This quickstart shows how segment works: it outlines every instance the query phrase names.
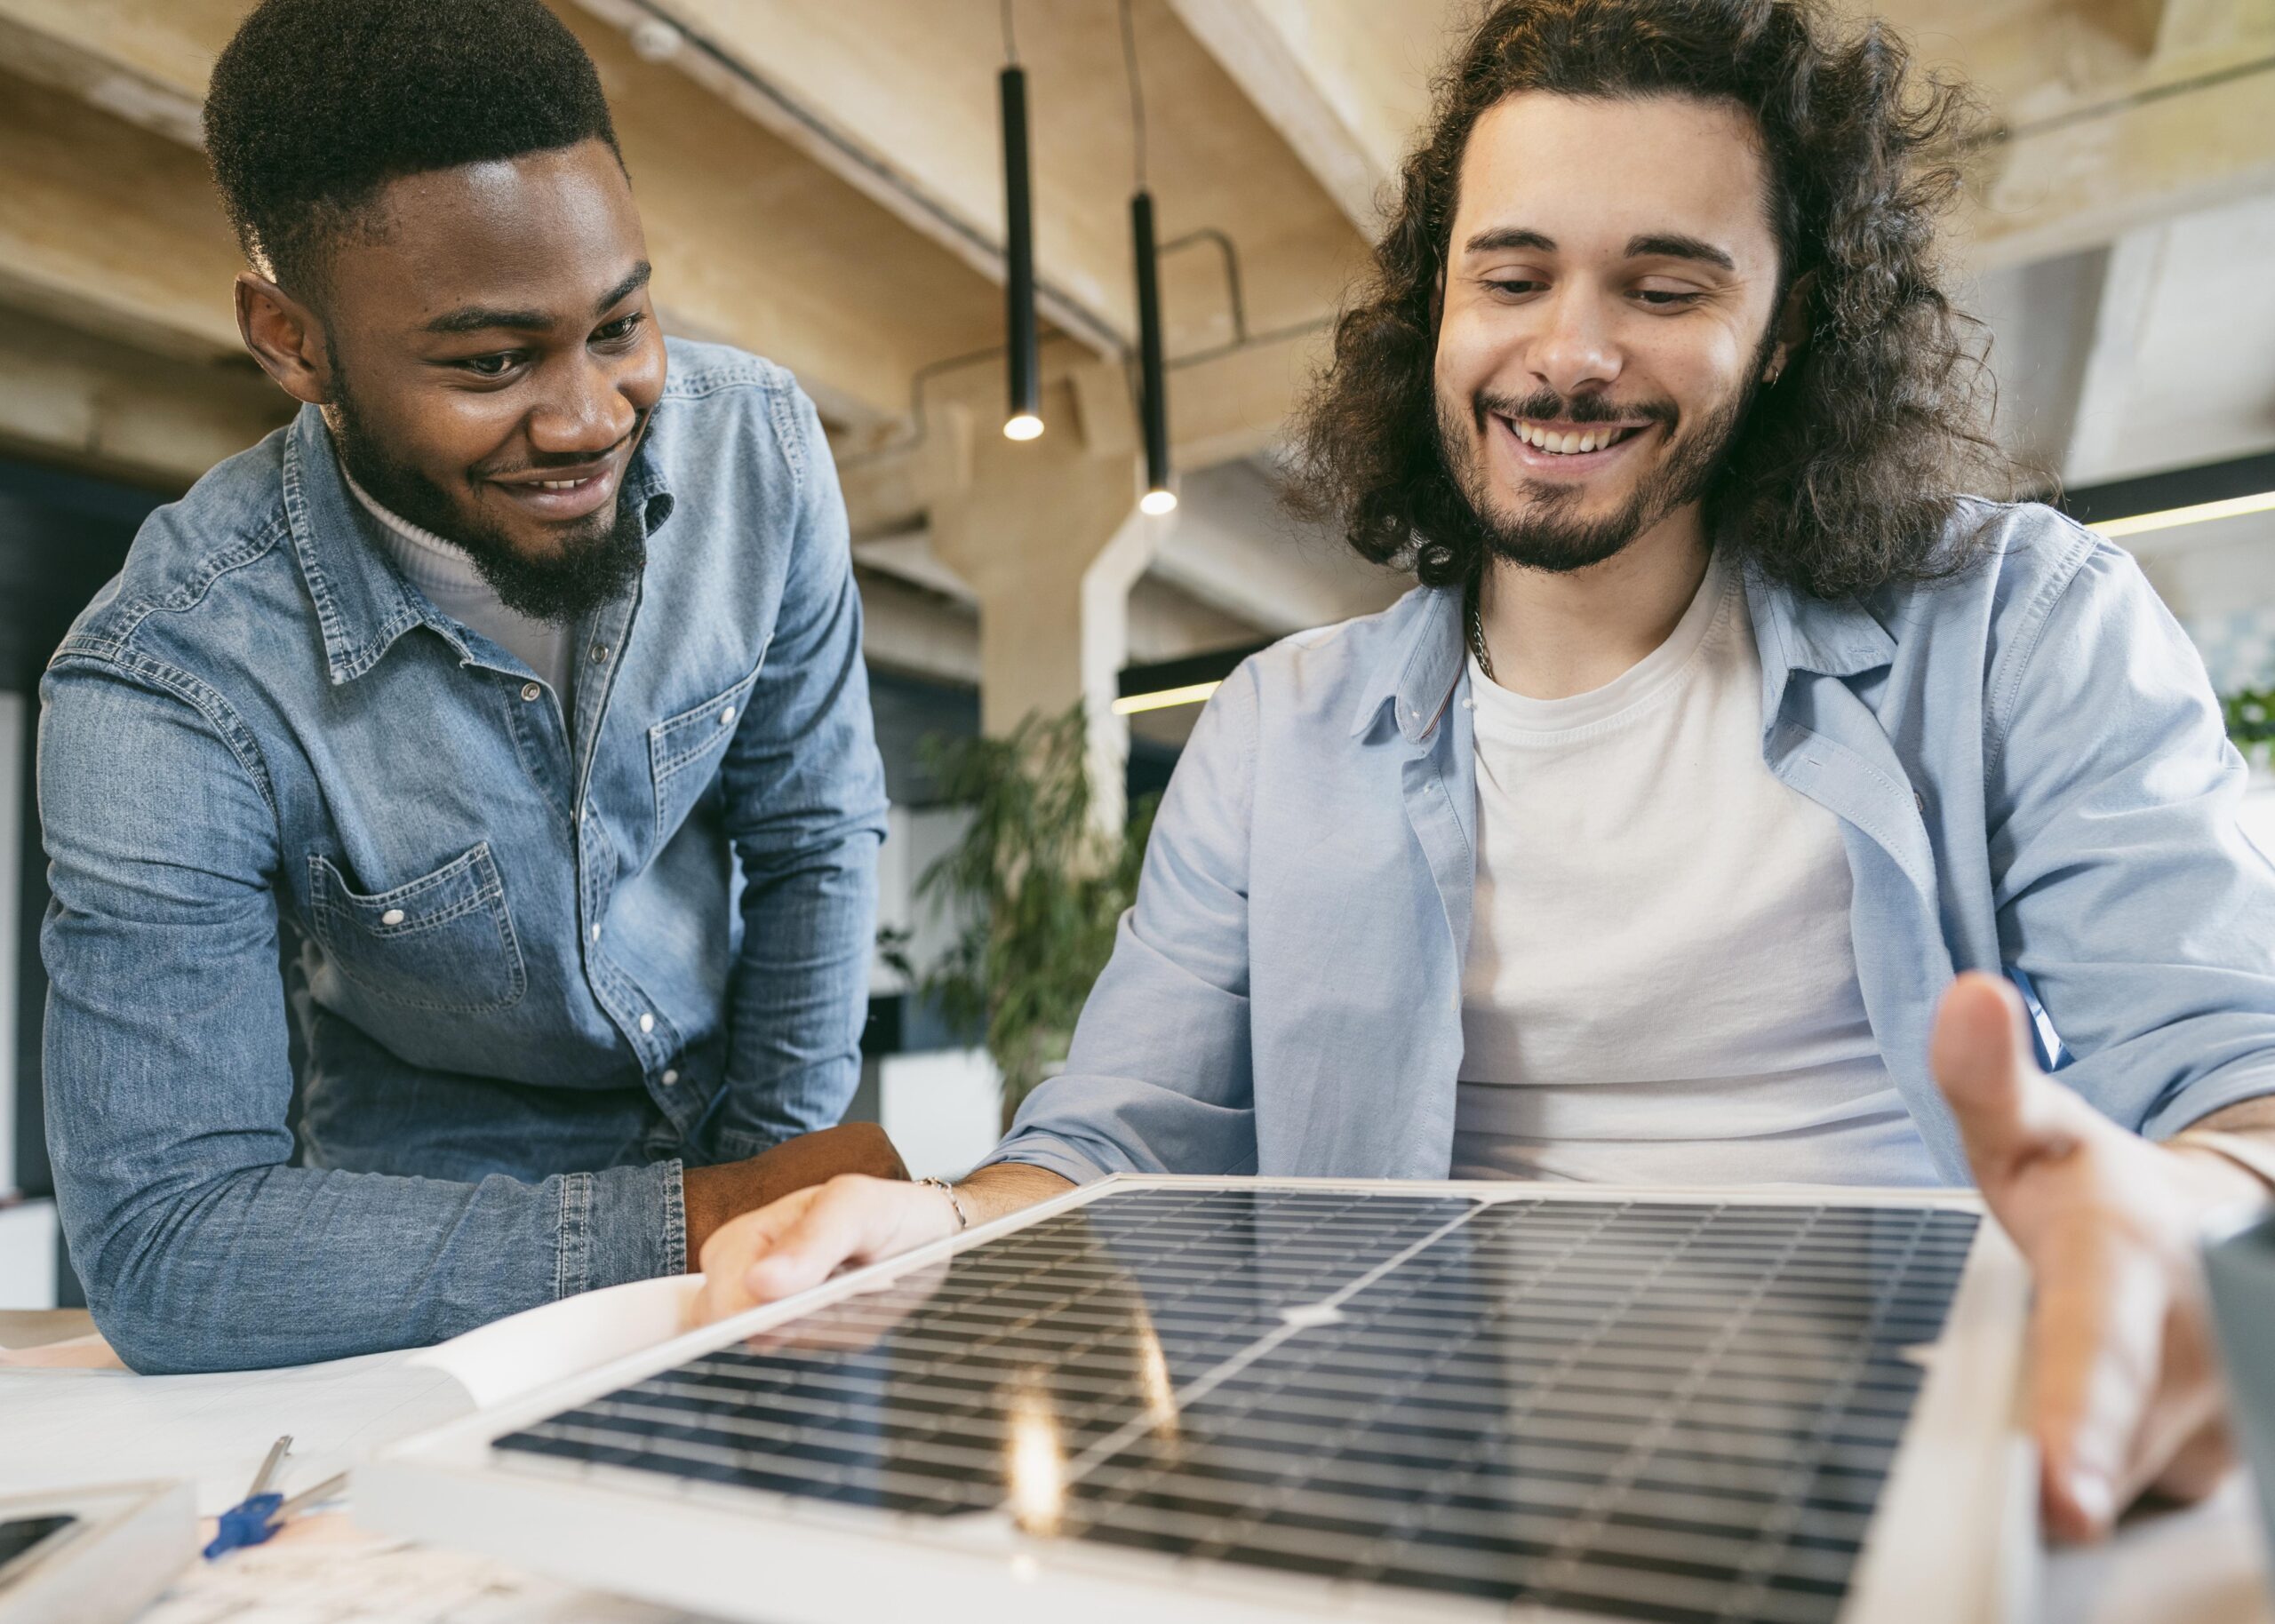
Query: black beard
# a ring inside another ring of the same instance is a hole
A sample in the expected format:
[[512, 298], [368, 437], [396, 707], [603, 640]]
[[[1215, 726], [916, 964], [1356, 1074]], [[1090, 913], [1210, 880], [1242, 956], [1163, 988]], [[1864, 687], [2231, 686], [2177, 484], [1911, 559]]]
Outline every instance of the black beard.
[[[503, 528], [466, 517], [431, 477], [381, 452], [355, 409], [344, 378], [336, 370], [331, 425], [336, 449], [348, 473], [375, 502], [411, 524], [428, 530], [466, 553], [476, 571], [507, 608], [527, 617], [569, 625], [628, 592], [643, 572], [646, 559], [644, 518], [619, 490], [611, 512], [592, 515], [562, 529], [558, 550], [550, 556], [532, 557], [516, 548]], [[635, 440], [646, 427], [645, 417], [634, 431]]]
[[[1742, 386], [1687, 434], [1680, 433], [1679, 413], [1671, 402], [1618, 407], [1592, 396], [1564, 398], [1546, 390], [1520, 400], [1481, 394], [1472, 402], [1473, 425], [1459, 424], [1441, 400], [1434, 426], [1441, 466], [1459, 513], [1491, 558], [1545, 572], [1569, 573], [1604, 562], [1667, 516], [1705, 495], [1753, 401], [1771, 345], [1767, 338]], [[1581, 500], [1580, 487], [1527, 482], [1529, 508], [1521, 517], [1498, 511], [1467, 427], [1485, 430], [1487, 414], [1581, 422], [1626, 421], [1640, 417], [1658, 425], [1669, 436], [1669, 448], [1657, 467], [1640, 480], [1620, 509], [1592, 520], [1569, 516], [1564, 511]]]

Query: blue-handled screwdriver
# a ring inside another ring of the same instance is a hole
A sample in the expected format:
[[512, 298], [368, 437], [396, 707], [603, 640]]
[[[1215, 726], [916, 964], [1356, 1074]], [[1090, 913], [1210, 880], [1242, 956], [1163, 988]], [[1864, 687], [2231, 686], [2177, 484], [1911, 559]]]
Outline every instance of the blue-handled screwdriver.
[[286, 1434], [273, 1445], [243, 1501], [221, 1514], [214, 1538], [204, 1548], [204, 1556], [210, 1561], [236, 1548], [266, 1543], [292, 1514], [336, 1493], [346, 1482], [347, 1474], [341, 1473], [288, 1500], [267, 1486], [290, 1449], [291, 1437]]

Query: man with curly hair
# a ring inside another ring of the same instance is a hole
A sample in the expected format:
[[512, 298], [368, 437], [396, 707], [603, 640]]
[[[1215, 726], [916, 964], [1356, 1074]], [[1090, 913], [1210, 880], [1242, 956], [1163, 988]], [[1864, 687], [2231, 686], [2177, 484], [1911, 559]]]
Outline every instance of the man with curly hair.
[[2235, 826], [2244, 776], [2196, 657], [2127, 555], [2046, 509], [1970, 494], [2001, 475], [1983, 422], [1979, 362], [1933, 259], [1935, 215], [1955, 183], [1933, 155], [1962, 127], [1957, 92], [1918, 78], [1884, 29], [1841, 35], [1816, 0], [1502, 0], [1457, 57], [1302, 426], [1300, 495], [1369, 559], [1411, 567], [1422, 585], [1383, 614], [1290, 639], [1246, 662], [1208, 705], [1159, 815], [1138, 894], [1058, 1077], [1034, 1092], [992, 1160], [949, 1193], [845, 1179], [730, 1223], [705, 1256], [711, 1308], [731, 1310], [1113, 1171], [1717, 1183], [1977, 1184], [2037, 1272], [2033, 1405], [2051, 1526], [2090, 1537], [2143, 1488], [2202, 1493], [2226, 1459], [2191, 1238], [2210, 1210], [2266, 1202], [2275, 1124], [2275, 879]]
[[594, 64], [542, 0], [266, 0], [219, 57], [205, 107], [206, 151], [249, 258], [235, 306], [251, 354], [302, 408], [294, 424], [216, 468], [142, 527], [121, 574], [79, 617], [44, 678], [38, 790], [54, 903], [45, 922], [45, 1087], [60, 1214], [99, 1326], [135, 1367], [173, 1371], [298, 1363], [431, 1341], [564, 1295], [682, 1270], [720, 1222], [835, 1170], [900, 1171], [874, 1126], [834, 1127], [857, 1086], [883, 807], [842, 504], [815, 410], [786, 372], [754, 355], [660, 336], [641, 222]]

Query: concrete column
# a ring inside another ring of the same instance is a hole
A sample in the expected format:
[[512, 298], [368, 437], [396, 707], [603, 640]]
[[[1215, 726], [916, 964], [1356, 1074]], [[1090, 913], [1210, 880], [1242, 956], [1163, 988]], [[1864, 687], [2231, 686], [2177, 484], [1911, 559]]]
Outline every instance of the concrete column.
[[1140, 470], [1127, 390], [1120, 369], [1101, 362], [1045, 386], [1045, 434], [1032, 442], [1011, 442], [984, 426], [970, 436], [968, 474], [930, 504], [930, 539], [938, 556], [968, 583], [978, 598], [982, 727], [989, 735], [1007, 734], [1030, 712], [1061, 712], [1081, 697], [1088, 715], [1093, 802], [1102, 826], [1118, 828], [1123, 816], [1128, 724], [1112, 710], [1119, 673], [1126, 659], [1128, 593], [1151, 561], [1159, 526], [1138, 510]]

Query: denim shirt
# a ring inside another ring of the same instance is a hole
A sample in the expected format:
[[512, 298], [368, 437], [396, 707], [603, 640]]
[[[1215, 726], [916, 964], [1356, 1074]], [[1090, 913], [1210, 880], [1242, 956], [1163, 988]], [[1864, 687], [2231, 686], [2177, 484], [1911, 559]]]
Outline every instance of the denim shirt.
[[[649, 561], [635, 591], [577, 626], [573, 712], [512, 653], [441, 614], [385, 558], [314, 408], [149, 517], [119, 575], [77, 620], [43, 680], [37, 782], [53, 897], [41, 940], [51, 985], [44, 1047], [51, 1147], [68, 1246], [101, 1330], [138, 1369], [187, 1370], [300, 1362], [434, 1341], [557, 1297], [683, 1268], [682, 1165], [738, 1158], [838, 1119], [856, 1087], [884, 809], [842, 498], [814, 409], [782, 369], [732, 349], [672, 342], [667, 386], [621, 490], [649, 530]], [[306, 1041], [296, 1146], [288, 1017]], [[280, 975], [280, 918], [300, 945]]]
[[[2196, 654], [2127, 555], [2043, 507], [1968, 503], [1955, 520], [1988, 544], [1988, 559], [1958, 577], [1844, 604], [1812, 600], [1756, 578], [1746, 584], [1762, 668], [1761, 752], [1772, 774], [1838, 817], [1853, 879], [1850, 930], [1863, 999], [1881, 1055], [1943, 1176], [1963, 1184], [1968, 1163], [1927, 1061], [1938, 997], [1959, 968], [2008, 974], [2032, 998], [2063, 1081], [2125, 1127], [2162, 1137], [2227, 1104], [2275, 1091], [2275, 876], [2236, 821], [2246, 777]], [[1288, 640], [1247, 661], [1209, 701], [1180, 760], [1154, 827], [1136, 902], [1082, 1016], [1066, 1069], [1028, 1098], [995, 1158], [1042, 1166], [1078, 1182], [1119, 1171], [1443, 1179], [1449, 1172], [1463, 1038], [1460, 1011], [1475, 868], [1476, 781], [1458, 593], [1419, 589], [1380, 615]]]

